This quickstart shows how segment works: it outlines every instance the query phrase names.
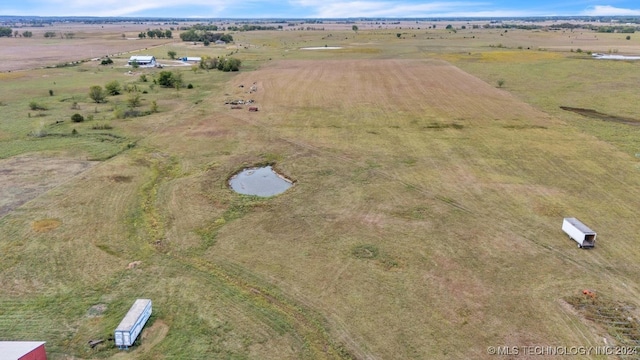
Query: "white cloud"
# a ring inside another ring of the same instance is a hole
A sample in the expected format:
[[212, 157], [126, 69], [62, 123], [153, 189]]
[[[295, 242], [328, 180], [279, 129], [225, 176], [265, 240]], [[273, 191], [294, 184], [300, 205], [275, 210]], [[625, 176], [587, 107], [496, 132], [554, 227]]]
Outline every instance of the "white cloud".
[[319, 0], [293, 0], [289, 3], [296, 5], [306, 7], [313, 8], [311, 17], [330, 18], [371, 17], [424, 17], [447, 16], [459, 16], [455, 14], [464, 14], [474, 16], [484, 16], [470, 10], [474, 8], [480, 8], [489, 4], [482, 2], [469, 2], [462, 1], [419, 3], [383, 1], [346, 1], [327, 0], [323, 1]]
[[597, 5], [587, 9], [581, 14], [589, 16], [636, 16], [640, 15], [640, 9], [631, 9], [617, 8], [612, 6], [606, 5]]

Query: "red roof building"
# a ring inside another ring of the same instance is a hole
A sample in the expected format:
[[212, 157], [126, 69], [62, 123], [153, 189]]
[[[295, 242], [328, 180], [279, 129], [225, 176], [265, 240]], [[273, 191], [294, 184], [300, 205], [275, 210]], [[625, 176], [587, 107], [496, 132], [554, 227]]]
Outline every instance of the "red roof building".
[[47, 357], [44, 344], [46, 342], [36, 341], [0, 341], [0, 360], [47, 360]]

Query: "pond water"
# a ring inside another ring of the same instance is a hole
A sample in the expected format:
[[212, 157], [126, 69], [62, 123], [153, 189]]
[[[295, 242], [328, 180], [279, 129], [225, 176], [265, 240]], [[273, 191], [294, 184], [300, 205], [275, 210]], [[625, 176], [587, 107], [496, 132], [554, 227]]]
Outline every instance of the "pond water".
[[254, 195], [264, 197], [268, 197], [280, 194], [287, 190], [293, 185], [292, 182], [275, 172], [270, 165], [265, 167], [255, 168], [249, 168], [242, 171], [230, 178], [229, 184], [232, 189], [238, 193], [248, 195]]
[[602, 54], [598, 53], [595, 53], [591, 56], [596, 59], [623, 60], [640, 60], [640, 56], [617, 55]]

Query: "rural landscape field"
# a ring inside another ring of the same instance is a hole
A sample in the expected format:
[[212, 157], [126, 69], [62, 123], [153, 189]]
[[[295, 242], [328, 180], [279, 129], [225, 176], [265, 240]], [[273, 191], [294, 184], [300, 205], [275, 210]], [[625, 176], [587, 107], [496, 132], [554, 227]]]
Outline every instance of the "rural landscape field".
[[[591, 54], [640, 55], [640, 35], [560, 26], [551, 21], [530, 28], [494, 22], [434, 21], [293, 23], [280, 30], [218, 31], [233, 36], [232, 42], [214, 44], [180, 40], [179, 34], [194, 23], [49, 24], [43, 27], [17, 29], [33, 31], [33, 37], [0, 37], [0, 340], [45, 340], [49, 359], [446, 359], [541, 358], [521, 353], [525, 347], [637, 349], [620, 354], [582, 354], [584, 358], [640, 358], [640, 100], [640, 61], [599, 59]], [[242, 169], [269, 164], [294, 184], [287, 192], [271, 197], [240, 195], [229, 188], [228, 180]], [[125, 351], [114, 346], [113, 331], [138, 297], [153, 300], [153, 313], [136, 345]], [[560, 228], [565, 217], [577, 217], [598, 233], [595, 249], [581, 249]], [[241, 60], [240, 71], [220, 71], [177, 60], [182, 57]], [[131, 55], [154, 56], [163, 67], [128, 66]], [[119, 92], [96, 102], [89, 91], [117, 82]], [[141, 38], [141, 32], [172, 27], [172, 38]], [[163, 87], [166, 75], [180, 80]], [[61, 35], [44, 38], [46, 30]]]

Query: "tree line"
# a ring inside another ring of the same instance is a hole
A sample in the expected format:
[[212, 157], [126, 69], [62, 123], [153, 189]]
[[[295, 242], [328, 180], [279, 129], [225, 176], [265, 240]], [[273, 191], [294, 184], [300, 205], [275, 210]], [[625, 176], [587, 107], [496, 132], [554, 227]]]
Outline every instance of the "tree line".
[[145, 32], [140, 32], [138, 35], [139, 38], [147, 38], [147, 37], [152, 39], [155, 38], [172, 38], [172, 31], [168, 29], [167, 30], [157, 29], [150, 30], [152, 29], [150, 29]]
[[217, 41], [218, 40], [224, 41], [226, 43], [233, 42], [233, 37], [229, 34], [217, 33], [209, 32], [211, 31], [197, 30], [192, 28], [180, 34], [180, 38], [184, 41], [193, 42], [204, 42], [206, 46], [208, 43]]

